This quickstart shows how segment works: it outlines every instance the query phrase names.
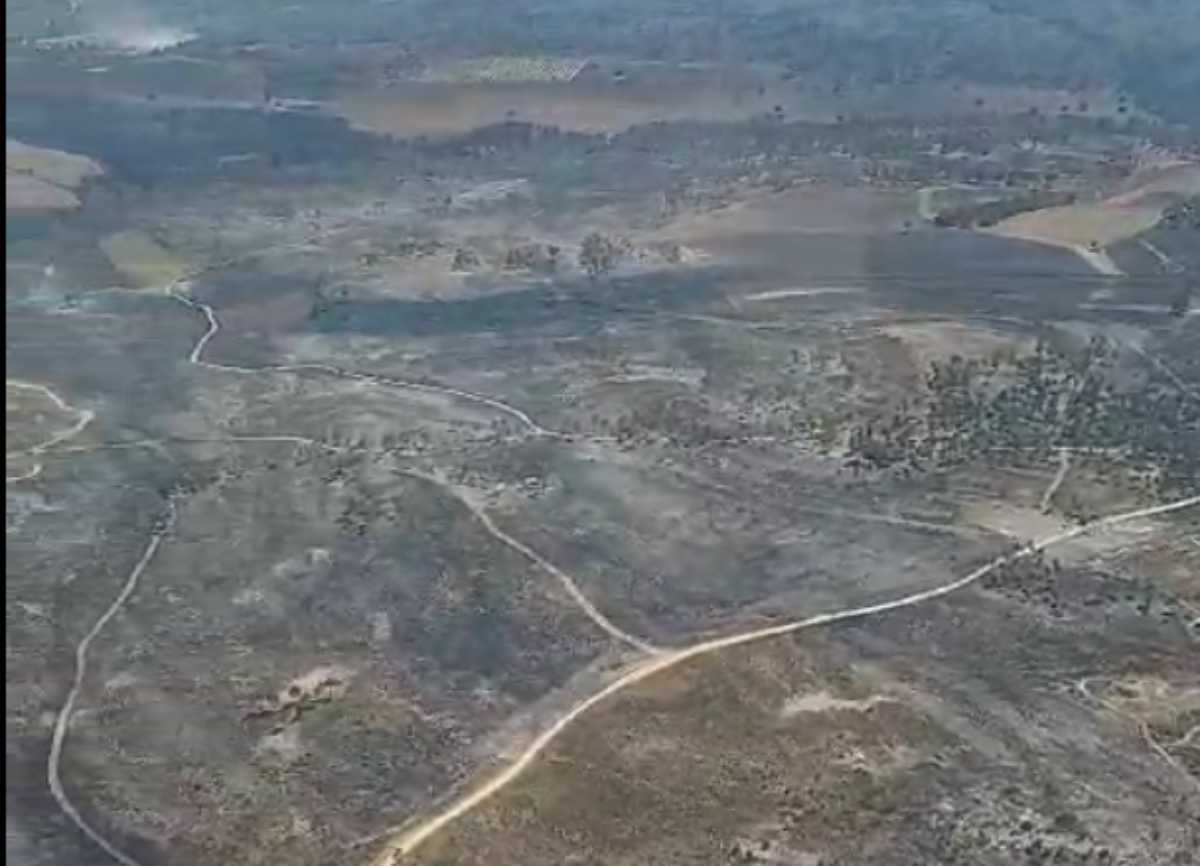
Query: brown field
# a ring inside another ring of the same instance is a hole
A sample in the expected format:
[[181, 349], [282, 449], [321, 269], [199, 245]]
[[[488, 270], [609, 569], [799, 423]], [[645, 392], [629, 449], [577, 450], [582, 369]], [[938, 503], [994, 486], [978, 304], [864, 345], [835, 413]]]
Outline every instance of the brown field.
[[34, 147], [10, 138], [6, 140], [6, 210], [13, 212], [31, 211], [72, 210], [80, 206], [79, 198], [72, 192], [90, 178], [105, 173], [101, 166], [89, 158], [57, 150]]
[[74, 210], [80, 206], [80, 199], [70, 190], [32, 176], [6, 172], [6, 211], [11, 212], [34, 212], [68, 210]]
[[806, 109], [821, 117], [795, 95], [767, 92], [761, 98], [750, 88], [725, 88], [714, 82], [693, 85], [682, 83], [651, 88], [617, 87], [599, 83], [577, 81], [570, 83], [471, 83], [461, 84], [408, 82], [383, 90], [344, 93], [335, 103], [335, 110], [360, 128], [402, 136], [454, 134], [511, 120], [586, 132], [621, 131], [635, 125], [671, 120], [738, 121], [769, 112], [775, 104], [783, 104], [793, 115]]
[[1128, 190], [1100, 201], [1044, 209], [1016, 215], [985, 231], [992, 234], [1070, 248], [1085, 247], [1095, 243], [1102, 247], [1133, 237], [1151, 228], [1157, 223], [1166, 207], [1177, 197], [1200, 194], [1200, 164], [1182, 163], [1170, 167], [1153, 169], [1134, 178]]
[[[733, 123], [772, 113], [778, 105], [786, 119], [832, 124], [839, 117], [914, 115], [930, 117], [1027, 114], [1032, 108], [1050, 116], [1068, 105], [1071, 113], [1118, 117], [1117, 95], [1101, 90], [1076, 93], [1053, 89], [975, 85], [959, 88], [943, 84], [886, 86], [870, 85], [832, 91], [828, 83], [782, 80], [780, 69], [767, 65], [731, 70], [704, 64], [669, 67], [658, 63], [595, 64], [580, 70], [576, 61], [539, 58], [484, 58], [471, 62], [436, 67], [419, 80], [392, 82], [387, 88], [345, 90], [334, 102], [331, 109], [361, 128], [397, 135], [449, 135], [512, 119], [583, 132], [620, 132], [634, 125], [684, 120]], [[623, 74], [619, 81], [612, 76], [618, 67]]]
[[699, 243], [705, 238], [724, 235], [775, 233], [783, 230], [799, 234], [869, 235], [895, 232], [916, 218], [914, 199], [910, 192], [844, 187], [826, 184], [801, 185], [778, 193], [753, 192], [736, 198], [728, 206], [710, 212], [688, 212], [670, 222], [659, 231], [661, 237], [688, 243]]

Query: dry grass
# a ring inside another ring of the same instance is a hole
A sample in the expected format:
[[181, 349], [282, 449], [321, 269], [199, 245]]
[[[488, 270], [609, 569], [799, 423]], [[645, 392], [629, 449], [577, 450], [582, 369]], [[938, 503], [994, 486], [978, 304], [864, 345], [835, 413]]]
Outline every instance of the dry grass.
[[[750, 831], [757, 852], [776, 845], [790, 849], [789, 863], [814, 859], [844, 833], [861, 831], [899, 803], [909, 780], [893, 769], [898, 747], [920, 757], [936, 750], [942, 736], [907, 705], [878, 692], [873, 674], [848, 668], [820, 674], [806, 654], [782, 642], [681, 665], [632, 688], [565, 735], [543, 762], [491, 803], [431, 841], [421, 860], [428, 863], [604, 862], [614, 864], [723, 861], [741, 836]], [[855, 801], [845, 827], [830, 827], [826, 811], [837, 797]]]
[[985, 232], [1006, 237], [1065, 247], [1087, 246], [1093, 243], [1106, 246], [1137, 235], [1151, 228], [1158, 222], [1163, 209], [1162, 205], [1144, 204], [1113, 204], [1108, 200], [1092, 204], [1078, 204], [1032, 211], [1009, 218]]
[[69, 210], [79, 207], [80, 201], [72, 191], [90, 178], [104, 173], [101, 166], [89, 158], [57, 150], [34, 147], [10, 138], [6, 140], [6, 210], [11, 212]]
[[948, 321], [921, 322], [889, 324], [880, 329], [885, 333], [900, 340], [913, 359], [914, 364], [921, 370], [927, 369], [931, 361], [941, 361], [955, 355], [970, 359], [985, 360], [997, 352], [1023, 352], [1030, 348], [1030, 340], [1018, 340], [999, 332]]
[[1097, 202], [1049, 208], [1016, 215], [985, 231], [992, 234], [1070, 248], [1085, 247], [1096, 244], [1102, 247], [1133, 237], [1153, 227], [1175, 197], [1200, 194], [1200, 164], [1177, 164], [1172, 166], [1151, 169], [1134, 178], [1129, 190]]
[[377, 90], [348, 89], [335, 99], [334, 110], [361, 128], [403, 136], [453, 134], [511, 120], [586, 132], [618, 132], [639, 124], [687, 119], [705, 122], [735, 122], [766, 114], [779, 104], [791, 118], [831, 119], [831, 110], [815, 95], [802, 93], [775, 78], [763, 77], [725, 82], [714, 72], [690, 69], [685, 76], [664, 68], [643, 68], [636, 79], [617, 84], [608, 80], [608, 75], [567, 77], [568, 70], [533, 65], [510, 68], [492, 65], [469, 72], [435, 73], [422, 80], [403, 81]]
[[105, 172], [100, 165], [90, 158], [58, 150], [34, 147], [10, 138], [6, 140], [6, 172], [30, 175], [42, 180], [67, 188], [77, 187], [90, 177], [101, 175]]
[[6, 172], [6, 210], [10, 212], [29, 212], [73, 210], [80, 206], [80, 199], [71, 191], [32, 176]]
[[109, 235], [100, 242], [101, 248], [116, 269], [128, 277], [139, 287], [166, 287], [181, 278], [185, 271], [184, 263], [146, 234], [134, 229]]
[[433, 82], [464, 83], [495, 82], [570, 82], [589, 62], [578, 58], [503, 56], [489, 56], [441, 64], [428, 68], [421, 76], [421, 80]]
[[6, 451], [15, 453], [27, 450], [45, 439], [54, 431], [69, 426], [73, 418], [70, 413], [62, 410], [42, 392], [32, 389], [17, 387], [6, 384]]

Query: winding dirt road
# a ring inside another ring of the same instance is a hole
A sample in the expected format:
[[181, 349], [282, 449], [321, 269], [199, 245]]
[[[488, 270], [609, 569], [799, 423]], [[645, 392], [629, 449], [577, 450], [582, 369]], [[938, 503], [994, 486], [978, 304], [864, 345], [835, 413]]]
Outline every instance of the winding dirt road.
[[[95, 414], [91, 410], [74, 408], [52, 389], [42, 384], [6, 378], [6, 387], [37, 391], [45, 395], [61, 411], [78, 416], [76, 422], [70, 427], [54, 434], [47, 439], [22, 451], [6, 452], [6, 457], [33, 456], [40, 455], [57, 445], [69, 440], [80, 434], [94, 420]], [[6, 476], [6, 484], [26, 481], [37, 477], [42, 471], [42, 463], [35, 462], [34, 466], [26, 472], [16, 476]]]
[[[255, 368], [212, 363], [203, 360], [204, 348], [220, 330], [220, 322], [211, 306], [179, 293], [173, 285], [167, 292], [170, 296], [191, 309], [202, 312], [208, 324], [207, 330], [197, 341], [188, 355], [189, 363], [216, 370], [246, 374], [260, 374], [266, 372], [321, 372], [340, 377], [410, 390], [437, 393], [487, 406], [516, 418], [534, 434], [557, 437], [563, 434], [542, 427], [523, 411], [502, 401], [454, 388], [416, 383], [373, 374], [360, 373], [322, 364], [272, 365]], [[479, 521], [490, 534], [558, 579], [567, 593], [587, 616], [610, 636], [644, 653], [659, 653], [659, 649], [619, 628], [600, 612], [579, 588], [572, 577], [536, 552], [499, 528], [485, 511], [462, 490], [437, 477], [410, 470], [401, 470], [404, 474], [432, 483], [462, 503]], [[320, 444], [304, 437], [288, 436], [267, 437], [236, 437], [241, 441], [289, 441], [306, 444]]]
[[[579, 607], [606, 633], [648, 655], [611, 683], [574, 705], [545, 730], [507, 767], [439, 812], [409, 828], [398, 830], [374, 862], [379, 866], [388, 866], [415, 851], [423, 842], [512, 783], [579, 717], [606, 699], [655, 674], [702, 655], [745, 644], [832, 623], [868, 617], [928, 601], [969, 586], [999, 566], [1076, 537], [1133, 520], [1160, 515], [1200, 505], [1200, 496], [1110, 516], [1088, 525], [1066, 530], [992, 561], [947, 584], [882, 603], [842, 610], [709, 640], [679, 649], [660, 649], [621, 630], [596, 609], [567, 574], [495, 525], [488, 514], [464, 493], [438, 478], [409, 469], [404, 473], [437, 485], [460, 500], [493, 536], [557, 578]], [[47, 766], [47, 785], [65, 815], [86, 835], [122, 866], [142, 866], [87, 823], [67, 795], [60, 779], [60, 762], [73, 713], [85, 680], [90, 645], [133, 594], [166, 535], [173, 529], [178, 516], [176, 499], [171, 498], [166, 516], [156, 525], [143, 552], [116, 597], [76, 647], [73, 685], [56, 717]], [[175, 292], [173, 287], [167, 291], [172, 298], [204, 315], [209, 327], [189, 352], [188, 362], [213, 369], [248, 374], [315, 371], [395, 388], [436, 393], [489, 407], [517, 419], [534, 435], [563, 436], [541, 426], [520, 409], [492, 398], [452, 388], [354, 372], [323, 364], [282, 365], [253, 368], [214, 364], [203, 360], [204, 349], [221, 328], [212, 307]], [[43, 391], [58, 407], [80, 414], [76, 424], [23, 453], [41, 453], [79, 434], [95, 417], [89, 410], [75, 410], [45, 386], [11, 380], [9, 384]], [[228, 441], [286, 442], [342, 450], [306, 437], [286, 435], [232, 437]]]
[[47, 764], [47, 781], [52, 795], [66, 816], [87, 836], [113, 858], [124, 866], [142, 866], [138, 862], [120, 850], [83, 818], [64, 790], [60, 776], [61, 757], [72, 714], [87, 673], [87, 657], [91, 644], [109, 622], [120, 610], [135, 590], [143, 573], [156, 553], [164, 537], [174, 526], [177, 516], [175, 499], [169, 499], [167, 515], [155, 528], [141, 556], [130, 572], [120, 592], [76, 647], [75, 654], [75, 672], [72, 686], [56, 717]]
[[659, 655], [665, 651], [624, 631], [609, 620], [583, 593], [570, 575], [547, 560], [539, 554], [498, 527], [487, 513], [463, 490], [435, 476], [412, 470], [399, 470], [402, 474], [423, 480], [435, 485], [465, 506], [482, 525], [488, 533], [558, 579], [564, 589], [582, 611], [600, 628], [615, 639], [645, 653]]
[[651, 657], [592, 695], [578, 702], [532, 742], [517, 759], [482, 785], [449, 805], [439, 813], [398, 834], [373, 861], [374, 866], [395, 866], [399, 859], [412, 853], [425, 841], [449, 824], [497, 794], [521, 775], [572, 722], [605, 699], [651, 676], [699, 656], [736, 646], [832, 623], [863, 618], [911, 606], [955, 592], [972, 584], [1000, 566], [1077, 537], [1126, 522], [1168, 513], [1200, 505], [1200, 495], [1169, 503], [1114, 515], [1055, 534], [1013, 553], [999, 557], [952, 582], [886, 602], [834, 612], [702, 642], [686, 648]]
[[179, 292], [172, 285], [167, 292], [169, 296], [205, 317], [208, 328], [195, 344], [188, 357], [190, 363], [210, 369], [239, 374], [259, 374], [267, 372], [299, 373], [308, 372], [323, 373], [340, 378], [371, 383], [384, 387], [417, 392], [438, 394], [462, 401], [484, 406], [516, 419], [534, 435], [561, 439], [568, 434], [543, 427], [524, 411], [501, 400], [456, 388], [349, 370], [330, 365], [315, 363], [253, 367], [215, 363], [203, 360], [203, 353], [207, 345], [220, 332], [220, 323], [212, 307]]

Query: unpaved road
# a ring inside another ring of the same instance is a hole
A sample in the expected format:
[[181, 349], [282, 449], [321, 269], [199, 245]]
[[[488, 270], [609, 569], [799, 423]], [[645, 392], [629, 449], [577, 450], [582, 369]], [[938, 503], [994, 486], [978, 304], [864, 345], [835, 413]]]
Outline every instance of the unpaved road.
[[1082, 535], [1130, 521], [1200, 506], [1200, 495], [1173, 502], [1119, 514], [1061, 532], [1030, 545], [1015, 553], [999, 557], [952, 582], [886, 602], [829, 613], [702, 642], [686, 648], [651, 657], [595, 693], [577, 703], [531, 743], [517, 759], [482, 785], [452, 803], [439, 813], [398, 834], [373, 861], [374, 866], [395, 866], [399, 859], [412, 853], [424, 842], [444, 827], [489, 799], [515, 780], [539, 757], [570, 724], [600, 702], [653, 675], [696, 657], [728, 648], [827, 624], [871, 616], [911, 606], [946, 595], [971, 585], [1001, 565]]
[[1145, 239], [1139, 239], [1139, 245], [1153, 255], [1163, 269], [1167, 273], [1180, 273], [1183, 269], [1175, 263], [1172, 258], [1151, 242]]
[[[91, 410], [74, 408], [52, 389], [42, 384], [6, 378], [6, 388], [14, 388], [37, 391], [45, 395], [60, 411], [77, 416], [76, 422], [68, 428], [54, 434], [47, 439], [23, 451], [6, 453], [6, 457], [29, 456], [37, 456], [56, 446], [77, 436], [94, 420], [95, 415]], [[30, 480], [37, 477], [42, 472], [42, 464], [36, 462], [27, 472], [14, 476], [6, 476], [6, 484]]]
[[1047, 514], [1051, 511], [1053, 498], [1063, 482], [1071, 466], [1070, 460], [1071, 450], [1067, 448], [1060, 448], [1058, 452], [1059, 462], [1059, 469], [1043, 494], [1040, 504], [1040, 509], [1043, 514]]
[[645, 653], [658, 655], [665, 651], [626, 632], [614, 624], [602, 613], [595, 606], [579, 588], [572, 577], [536, 552], [498, 527], [487, 513], [463, 490], [435, 476], [411, 470], [400, 470], [403, 474], [432, 483], [464, 505], [493, 537], [515, 550], [547, 572], [557, 578], [565, 590], [583, 612], [600, 628], [615, 639]]
[[1123, 344], [1150, 363], [1172, 382], [1181, 392], [1193, 400], [1200, 401], [1200, 391], [1183, 380], [1168, 366], [1160, 359], [1144, 350], [1133, 342], [1125, 340]]
[[443, 395], [458, 400], [484, 406], [514, 418], [535, 435], [562, 439], [567, 434], [543, 427], [522, 410], [498, 399], [451, 387], [411, 381], [377, 374], [362, 373], [324, 364], [310, 363], [287, 365], [268, 365], [260, 367], [248, 367], [204, 361], [202, 356], [207, 344], [220, 332], [220, 324], [212, 307], [178, 292], [174, 286], [168, 288], [169, 296], [204, 316], [209, 326], [188, 355], [188, 362], [210, 369], [233, 373], [254, 375], [270, 372], [296, 373], [311, 372], [322, 373], [345, 379], [367, 382], [390, 388]]
[[90, 645], [108, 623], [120, 610], [135, 590], [143, 573], [161, 545], [164, 535], [173, 528], [177, 515], [176, 503], [172, 498], [168, 503], [168, 514], [155, 528], [143, 553], [130, 572], [120, 592], [75, 648], [75, 672], [72, 686], [56, 717], [47, 764], [47, 780], [51, 793], [64, 813], [79, 829], [114, 859], [125, 866], [142, 866], [138, 862], [120, 850], [85, 820], [68, 797], [61, 782], [60, 773], [61, 756], [73, 711], [87, 673], [87, 658]]
[[[1124, 272], [1104, 249], [1094, 249], [1084, 245], [1073, 244], [1065, 246], [1075, 253], [1099, 273], [1108, 276], [1120, 277], [1126, 275]], [[1038, 238], [1026, 238], [1042, 243], [1055, 246], [1060, 246], [1053, 242]]]
[[[538, 435], [559, 436], [563, 434], [542, 427], [523, 411], [501, 401], [453, 388], [407, 382], [373, 374], [359, 373], [321, 364], [277, 365], [254, 368], [210, 363], [201, 359], [208, 342], [220, 331], [220, 323], [211, 306], [177, 293], [172, 286], [170, 295], [191, 309], [203, 312], [209, 327], [195, 344], [187, 357], [190, 363], [222, 371], [250, 374], [269, 372], [295, 372], [318, 371], [341, 377], [407, 389], [437, 393], [481, 404], [516, 418], [533, 433]], [[659, 649], [619, 628], [600, 612], [582, 592], [571, 576], [498, 527], [486, 512], [461, 489], [435, 476], [407, 470], [403, 473], [432, 483], [462, 503], [479, 521], [491, 535], [557, 578], [570, 596], [588, 617], [610, 636], [643, 652], [658, 653]], [[302, 437], [269, 437], [276, 441], [313, 442]]]
[[[1013, 554], [999, 557], [961, 578], [938, 587], [874, 605], [843, 610], [710, 640], [680, 649], [664, 650], [655, 647], [619, 629], [594, 607], [569, 576], [496, 526], [489, 516], [467, 496], [440, 479], [409, 470], [408, 474], [438, 485], [458, 498], [492, 535], [558, 578], [570, 595], [596, 624], [614, 637], [648, 654], [623, 675], [573, 706], [539, 736], [505, 769], [437, 814], [408, 829], [397, 832], [374, 862], [380, 866], [389, 866], [418, 848], [424, 841], [501, 790], [521, 775], [573, 721], [607, 698], [655, 674], [699, 656], [735, 646], [840, 621], [862, 618], [921, 603], [950, 593], [970, 585], [1004, 563], [1105, 527], [1200, 505], [1200, 496], [1116, 515], [1048, 537]], [[72, 715], [86, 676], [88, 654], [91, 644], [132, 595], [167, 533], [173, 529], [177, 518], [177, 503], [170, 499], [167, 516], [156, 525], [142, 555], [129, 574], [120, 592], [76, 647], [74, 682], [55, 721], [47, 767], [47, 785], [65, 815], [85, 834], [122, 866], [142, 866], [85, 821], [65, 792], [60, 777], [60, 762]], [[393, 387], [434, 392], [482, 404], [519, 419], [532, 433], [553, 436], [562, 435], [537, 425], [526, 413], [498, 400], [440, 386], [413, 383], [316, 364], [286, 365], [252, 368], [213, 364], [202, 360], [204, 348], [221, 327], [211, 307], [170, 291], [172, 297], [205, 316], [209, 326], [187, 356], [191, 363], [214, 369], [246, 374], [316, 371]], [[40, 453], [80, 433], [94, 417], [88, 410], [72, 410], [66, 402], [43, 385], [9, 381], [10, 385], [41, 390], [62, 409], [80, 413], [76, 424], [25, 453]], [[235, 437], [227, 441], [286, 442], [342, 450], [298, 435]]]

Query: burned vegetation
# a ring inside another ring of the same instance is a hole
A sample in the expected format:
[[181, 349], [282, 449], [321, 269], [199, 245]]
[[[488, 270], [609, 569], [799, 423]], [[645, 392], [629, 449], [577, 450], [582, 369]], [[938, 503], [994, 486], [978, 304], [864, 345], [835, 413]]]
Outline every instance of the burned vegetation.
[[1111, 340], [1095, 336], [1081, 352], [1070, 352], [1041, 339], [1031, 353], [997, 352], [985, 361], [954, 356], [944, 363], [931, 362], [925, 378], [925, 393], [916, 400], [902, 402], [890, 416], [874, 418], [854, 427], [850, 432], [848, 465], [856, 472], [889, 469], [904, 474], [942, 470], [981, 460], [1012, 460], [1015, 454], [1031, 461], [1044, 460], [1058, 450], [1069, 449], [1111, 459], [1132, 470], [1148, 493], [1160, 496], [1195, 494], [1200, 488], [1200, 400], [1165, 377], [1135, 378], [1123, 366], [1123, 353]]

